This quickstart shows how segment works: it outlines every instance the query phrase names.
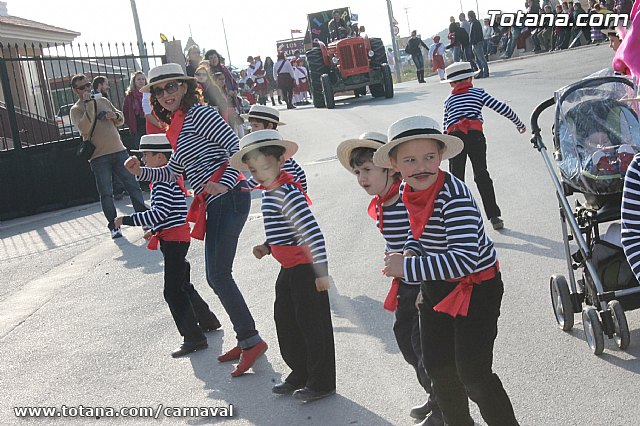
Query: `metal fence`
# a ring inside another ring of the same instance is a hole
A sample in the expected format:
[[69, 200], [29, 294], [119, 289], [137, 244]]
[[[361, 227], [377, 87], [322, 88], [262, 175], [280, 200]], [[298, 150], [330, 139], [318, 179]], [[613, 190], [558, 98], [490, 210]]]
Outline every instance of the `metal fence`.
[[[154, 44], [141, 46], [131, 43], [99, 43], [79, 45], [23, 44], [0, 45], [0, 221], [95, 201], [98, 197], [93, 176], [88, 163], [74, 155], [81, 137], [70, 121], [69, 112], [77, 97], [71, 89], [70, 82], [74, 74], [83, 73], [90, 80], [97, 76], [105, 76], [110, 82], [109, 100], [120, 110], [133, 72], [142, 70], [142, 65], [154, 67], [166, 61], [165, 55], [156, 53]], [[129, 134], [123, 125], [122, 136]]]
[[154, 44], [139, 46], [133, 43], [58, 44], [16, 44], [4, 45], [0, 43], [0, 79], [2, 84], [0, 94], [0, 151], [24, 148], [78, 137], [77, 130], [70, 124], [69, 111], [70, 107], [77, 99], [70, 86], [71, 79], [75, 74], [84, 73], [90, 81], [97, 76], [105, 76], [109, 81], [110, 87], [109, 99], [117, 109], [121, 109], [126, 90], [129, 85], [131, 74], [142, 69], [142, 64], [156, 66], [164, 61], [164, 55], [156, 54]]

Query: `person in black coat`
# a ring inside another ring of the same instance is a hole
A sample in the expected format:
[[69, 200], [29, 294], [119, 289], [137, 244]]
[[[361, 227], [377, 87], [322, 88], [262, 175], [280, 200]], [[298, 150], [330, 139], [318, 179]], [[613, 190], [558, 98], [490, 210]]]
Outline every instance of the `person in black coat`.
[[406, 53], [410, 54], [417, 69], [417, 78], [419, 83], [427, 83], [424, 79], [424, 61], [421, 49], [420, 48], [421, 46], [428, 50], [429, 48], [417, 35], [417, 31], [413, 30], [411, 33], [411, 37], [408, 41], [405, 49]]

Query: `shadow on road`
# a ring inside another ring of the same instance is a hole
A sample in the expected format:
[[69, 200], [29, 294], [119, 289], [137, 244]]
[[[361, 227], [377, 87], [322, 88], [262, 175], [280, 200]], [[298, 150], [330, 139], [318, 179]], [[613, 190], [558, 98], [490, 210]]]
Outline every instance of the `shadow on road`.
[[552, 240], [539, 236], [525, 233], [507, 228], [502, 229], [504, 230], [499, 231], [501, 236], [505, 237], [509, 237], [523, 241], [525, 243], [510, 243], [498, 241], [494, 243], [494, 247], [503, 249], [519, 251], [535, 255], [556, 259], [564, 257], [564, 246], [560, 241]]

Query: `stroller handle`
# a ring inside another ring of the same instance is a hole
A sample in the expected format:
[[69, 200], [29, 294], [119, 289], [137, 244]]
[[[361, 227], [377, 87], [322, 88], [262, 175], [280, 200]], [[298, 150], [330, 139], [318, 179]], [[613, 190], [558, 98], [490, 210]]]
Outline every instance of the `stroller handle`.
[[538, 105], [534, 110], [532, 114], [530, 119], [532, 132], [531, 142], [534, 148], [539, 151], [544, 148], [546, 148], [543, 142], [540, 134], [541, 130], [538, 124], [538, 118], [541, 113], [545, 110], [551, 106], [555, 104], [555, 97], [551, 97]]

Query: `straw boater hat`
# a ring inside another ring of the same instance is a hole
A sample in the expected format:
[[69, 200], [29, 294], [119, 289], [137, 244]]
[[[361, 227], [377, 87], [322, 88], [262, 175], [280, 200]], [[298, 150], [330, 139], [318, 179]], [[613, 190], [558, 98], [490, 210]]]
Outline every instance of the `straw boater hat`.
[[338, 159], [344, 168], [348, 170], [349, 172], [354, 173], [353, 169], [350, 164], [350, 159], [352, 151], [357, 148], [368, 148], [376, 150], [386, 143], [388, 137], [384, 134], [379, 132], [365, 132], [356, 139], [349, 139], [340, 143], [337, 148], [337, 155]]
[[140, 140], [139, 149], [135, 150], [129, 150], [132, 152], [166, 152], [170, 153], [174, 151], [173, 150], [168, 139], [165, 134], [152, 134], [148, 135], [143, 135]]
[[146, 93], [150, 92], [152, 86], [166, 81], [179, 80], [195, 80], [195, 78], [186, 75], [181, 65], [176, 63], [167, 63], [154, 68], [149, 71], [148, 80], [148, 84], [144, 86], [140, 89], [141, 92]]
[[250, 118], [265, 120], [276, 124], [280, 126], [287, 124], [279, 121], [279, 111], [276, 109], [271, 107], [255, 104], [251, 106], [248, 114], [242, 114], [241, 117], [247, 119], [252, 119]]
[[442, 80], [441, 83], [448, 83], [457, 81], [465, 79], [470, 77], [474, 77], [480, 73], [480, 70], [474, 71], [470, 63], [468, 62], [454, 62], [454, 63], [446, 67], [445, 71], [446, 75], [446, 80]]
[[616, 36], [620, 38], [620, 37], [617, 26], [612, 24], [611, 26], [605, 27], [601, 29], [601, 32], [608, 37], [612, 35]]
[[445, 146], [445, 150], [442, 155], [442, 161], [456, 156], [463, 150], [464, 146], [462, 140], [457, 137], [442, 134], [436, 121], [429, 117], [423, 116], [412, 116], [397, 121], [390, 126], [388, 130], [388, 142], [379, 148], [375, 153], [373, 159], [375, 165], [385, 168], [389, 168], [392, 166], [389, 158], [389, 154], [392, 149], [404, 142], [419, 139], [428, 139], [437, 140], [443, 142]]
[[251, 151], [262, 147], [271, 146], [281, 146], [285, 148], [285, 152], [283, 155], [286, 160], [293, 156], [298, 150], [298, 145], [294, 142], [286, 140], [283, 140], [281, 134], [276, 130], [269, 129], [267, 130], [261, 130], [249, 133], [240, 140], [240, 150], [230, 157], [230, 163], [231, 167], [237, 170], [247, 171], [248, 167], [241, 161], [244, 155]]

